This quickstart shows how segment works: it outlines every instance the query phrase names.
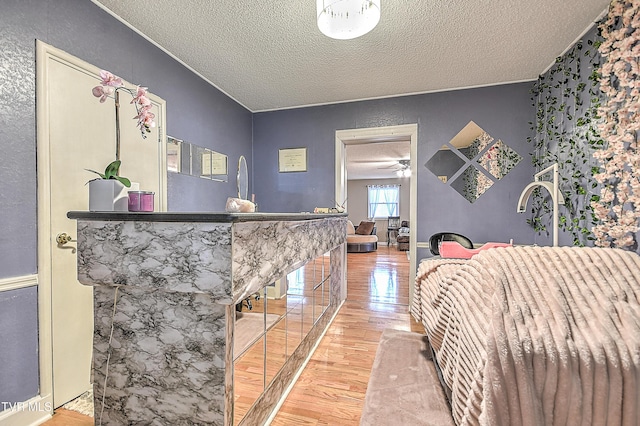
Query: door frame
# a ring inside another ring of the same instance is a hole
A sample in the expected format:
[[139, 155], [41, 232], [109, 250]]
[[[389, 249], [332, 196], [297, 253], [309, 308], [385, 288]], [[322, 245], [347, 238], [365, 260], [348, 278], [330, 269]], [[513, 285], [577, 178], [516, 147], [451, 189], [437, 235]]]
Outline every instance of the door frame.
[[[411, 172], [409, 217], [410, 225], [413, 229], [410, 233], [409, 254], [410, 259], [409, 284], [409, 306], [411, 306], [413, 299], [414, 286], [412, 285], [415, 280], [417, 264], [416, 254], [417, 240], [417, 221], [417, 159], [418, 123], [410, 124], [380, 127], [339, 130], [335, 131], [335, 201], [342, 204], [347, 198], [346, 146], [350, 145], [390, 141], [395, 140], [410, 140], [410, 168]], [[344, 286], [343, 291], [345, 300], [348, 286]], [[347, 200], [345, 207], [349, 206]]]
[[[64, 51], [36, 39], [36, 87], [37, 159], [37, 223], [38, 311], [40, 396], [48, 409], [49, 414], [53, 414], [53, 379], [52, 304], [52, 251], [51, 206], [52, 200], [50, 194], [51, 185], [50, 174], [50, 152], [48, 76], [49, 60], [55, 60], [99, 76], [101, 69], [82, 60]], [[160, 211], [167, 211], [167, 188], [166, 143], [159, 143], [159, 180], [160, 194], [156, 194]], [[149, 92], [148, 98], [158, 106], [158, 137], [160, 142], [165, 139], [164, 127], [166, 122], [166, 101]]]

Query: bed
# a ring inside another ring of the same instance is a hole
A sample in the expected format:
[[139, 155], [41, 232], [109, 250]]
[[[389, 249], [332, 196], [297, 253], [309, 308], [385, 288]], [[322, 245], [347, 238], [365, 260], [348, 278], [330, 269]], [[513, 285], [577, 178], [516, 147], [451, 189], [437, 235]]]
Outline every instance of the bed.
[[420, 262], [411, 311], [416, 320], [423, 324], [429, 338], [444, 388], [449, 397], [454, 421], [460, 425], [605, 425], [640, 425], [640, 258], [637, 254], [614, 249], [562, 247], [511, 247], [485, 250], [468, 260], [431, 258]]

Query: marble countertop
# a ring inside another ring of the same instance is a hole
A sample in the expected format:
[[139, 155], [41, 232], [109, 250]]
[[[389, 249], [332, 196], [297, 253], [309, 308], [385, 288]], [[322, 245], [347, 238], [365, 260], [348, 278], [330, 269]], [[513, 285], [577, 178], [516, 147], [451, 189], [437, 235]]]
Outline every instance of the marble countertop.
[[220, 222], [227, 223], [257, 221], [298, 221], [331, 218], [347, 217], [347, 213], [318, 214], [312, 213], [239, 213], [214, 212], [111, 212], [71, 211], [67, 213], [67, 217], [71, 219], [105, 221], [131, 221], [154, 222]]

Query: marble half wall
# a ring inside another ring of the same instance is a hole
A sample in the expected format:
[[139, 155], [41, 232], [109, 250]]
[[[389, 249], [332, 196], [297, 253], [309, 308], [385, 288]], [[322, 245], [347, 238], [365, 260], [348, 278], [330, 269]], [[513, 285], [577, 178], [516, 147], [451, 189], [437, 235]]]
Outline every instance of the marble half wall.
[[256, 413], [260, 418], [272, 409], [309, 349], [339, 305], [342, 283], [342, 264], [346, 234], [346, 216], [323, 219], [271, 221], [185, 222], [133, 220], [78, 220], [78, 278], [81, 283], [94, 287], [94, 399], [96, 424], [196, 424], [231, 425], [233, 409], [233, 367], [234, 303], [245, 295], [249, 295], [316, 257], [331, 250], [331, 305], [300, 352], [272, 388]]
[[94, 383], [94, 413], [96, 424], [111, 425], [138, 424], [150, 425], [185, 424], [225, 424], [225, 408], [228, 403], [225, 396], [227, 338], [225, 306], [216, 303], [210, 294], [201, 293], [170, 292], [159, 290], [150, 291], [126, 286], [114, 287], [94, 286], [94, 304], [95, 320], [93, 361]]
[[219, 303], [231, 304], [231, 223], [199, 223], [124, 221], [80, 221], [78, 223], [78, 280], [85, 285], [124, 285], [142, 288], [180, 292], [210, 293]]
[[235, 223], [233, 229], [233, 254], [232, 258], [233, 282], [233, 300], [241, 300], [262, 288], [267, 283], [273, 282], [311, 260], [344, 243], [346, 239], [346, 217], [337, 218], [300, 221], [277, 221], [245, 222]]
[[259, 221], [230, 223], [113, 221], [78, 221], [78, 280], [85, 285], [122, 285], [181, 292], [204, 292], [212, 294], [220, 304], [232, 304], [248, 296], [314, 258], [343, 243], [346, 237], [346, 217], [298, 221]]

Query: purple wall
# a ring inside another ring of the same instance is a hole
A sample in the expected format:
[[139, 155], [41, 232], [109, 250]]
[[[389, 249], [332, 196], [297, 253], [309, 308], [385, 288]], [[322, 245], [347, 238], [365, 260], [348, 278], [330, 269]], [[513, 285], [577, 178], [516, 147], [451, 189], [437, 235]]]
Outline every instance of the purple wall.
[[[262, 211], [281, 211], [285, 212], [312, 211], [315, 206], [332, 206], [334, 195], [334, 147], [336, 130], [418, 123], [418, 175], [418, 195], [417, 199], [418, 217], [416, 229], [418, 241], [427, 241], [432, 234], [443, 231], [459, 232], [478, 242], [491, 241], [508, 241], [513, 238], [516, 243], [525, 244], [533, 243], [534, 233], [526, 223], [526, 216], [516, 213], [516, 204], [521, 191], [531, 179], [534, 172], [530, 160], [527, 138], [531, 132], [528, 122], [532, 119], [534, 111], [530, 99], [531, 82], [507, 85], [446, 92], [254, 114], [254, 189]], [[495, 138], [504, 141], [524, 158], [517, 167], [472, 204], [451, 188], [442, 184], [424, 165], [440, 147], [458, 133], [469, 121], [473, 121]], [[277, 162], [278, 148], [308, 147], [308, 172], [292, 173], [278, 173]]]
[[[170, 211], [223, 211], [227, 196], [236, 195], [235, 168], [240, 155], [246, 155], [251, 169], [252, 139], [252, 116], [250, 112], [204, 81], [88, 0], [1, 0], [0, 5], [0, 148], [3, 152], [0, 176], [0, 279], [37, 273], [37, 205], [35, 86], [35, 40], [39, 39], [95, 65], [106, 69], [133, 83], [139, 83], [149, 87], [150, 91], [167, 101], [167, 134], [229, 155], [229, 183], [219, 183], [181, 175], [168, 174], [168, 205]], [[0, 317], [0, 401], [22, 401], [37, 394], [38, 369], [37, 356], [26, 352], [22, 340], [17, 342], [11, 332], [19, 327], [25, 342], [37, 341], [36, 323], [25, 323], [17, 316], [7, 314]], [[12, 298], [0, 297], [0, 313], [12, 312], [17, 299], [27, 309], [37, 310], [37, 296], [34, 287], [10, 291]], [[20, 368], [16, 370], [11, 360], [20, 360]], [[10, 371], [20, 371], [18, 377]]]
[[[28, 288], [0, 292], [0, 354], [0, 403], [5, 402], [25, 401], [38, 393], [39, 384], [38, 375], [39, 366], [38, 351], [38, 334], [32, 331], [37, 328], [38, 317], [37, 306], [32, 301], [37, 298], [37, 288], [33, 286]], [[4, 405], [0, 405], [1, 412]]]
[[[334, 204], [334, 142], [336, 130], [417, 123], [419, 127], [417, 184], [418, 222], [413, 227], [420, 241], [426, 241], [431, 234], [445, 230], [460, 232], [477, 241], [507, 241], [512, 238], [520, 244], [533, 243], [534, 235], [524, 216], [515, 213], [517, 197], [533, 175], [526, 139], [530, 132], [528, 122], [534, 118], [529, 92], [531, 84], [519, 84], [253, 114], [227, 97], [87, 0], [2, 0], [0, 4], [0, 146], [4, 155], [0, 175], [0, 224], [0, 278], [37, 273], [35, 66], [35, 40], [39, 39], [95, 65], [109, 70], [129, 81], [142, 84], [167, 101], [167, 134], [229, 155], [229, 183], [218, 183], [169, 173], [169, 211], [221, 211], [227, 197], [236, 194], [235, 173], [238, 156], [246, 155], [250, 172], [250, 193], [255, 193], [261, 211], [297, 212]], [[440, 146], [452, 138], [471, 119], [497, 139], [501, 139], [524, 157], [520, 164], [472, 205], [451, 188], [442, 184], [424, 165]], [[37, 326], [31, 317], [24, 319], [10, 312], [28, 313], [37, 310], [37, 294], [34, 287], [6, 292], [0, 299], [0, 359], [0, 401], [22, 401], [37, 393], [37, 356], [33, 354], [33, 342], [37, 342]], [[308, 173], [277, 173], [278, 148], [308, 147]], [[20, 338], [10, 333], [20, 329]]]
[[[197, 76], [92, 3], [84, 0], [3, 0], [0, 6], [0, 144], [4, 153], [10, 153], [11, 161], [5, 161], [0, 169], [0, 197], [3, 201], [0, 208], [3, 218], [0, 236], [0, 277], [17, 276], [36, 272], [36, 239], [35, 40], [39, 39], [97, 66], [107, 69], [129, 81], [144, 84], [154, 93], [167, 101], [167, 134], [229, 155], [230, 175], [229, 183], [218, 183], [170, 173], [168, 201], [170, 211], [198, 210], [203, 211], [223, 210], [226, 197], [236, 194], [235, 166], [240, 155], [245, 155], [251, 169], [252, 117], [250, 112]], [[15, 234], [20, 236], [20, 244], [16, 244]]]

